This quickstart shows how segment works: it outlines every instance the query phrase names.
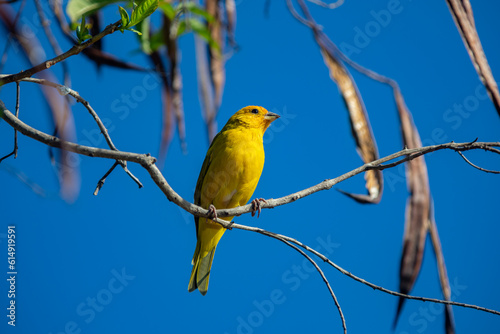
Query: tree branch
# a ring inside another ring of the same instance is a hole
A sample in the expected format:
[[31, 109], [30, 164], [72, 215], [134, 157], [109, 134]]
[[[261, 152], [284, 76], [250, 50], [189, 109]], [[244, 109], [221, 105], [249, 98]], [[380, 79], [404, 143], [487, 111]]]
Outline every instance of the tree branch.
[[86, 48], [90, 46], [101, 39], [105, 36], [115, 32], [121, 25], [121, 20], [107, 26], [102, 32], [81, 44], [74, 46], [66, 52], [42, 63], [29, 69], [0, 79], [0, 86], [26, 78], [30, 77], [37, 73], [49, 68], [54, 65], [70, 57], [78, 54]]
[[458, 151], [457, 152], [468, 164], [477, 169], [484, 172], [496, 174], [500, 174], [500, 171], [498, 171], [486, 169], [476, 165], [473, 163], [468, 159], [465, 156], [462, 152]]
[[95, 190], [93, 194], [96, 196], [104, 184], [106, 179], [111, 173], [119, 164], [118, 161], [115, 161], [111, 168], [105, 173], [103, 177], [99, 180]]
[[322, 278], [326, 285], [330, 293], [339, 312], [342, 323], [344, 334], [347, 334], [347, 330], [346, 325], [345, 318], [339, 303], [326, 277], [323, 272], [314, 260], [303, 251], [295, 245], [288, 241], [273, 235], [267, 235], [281, 241], [298, 252], [308, 260], [316, 269]]
[[[89, 112], [94, 119], [98, 126], [107, 143], [111, 150], [118, 150], [112, 141], [106, 128], [100, 118], [92, 107], [89, 102], [80, 96], [79, 93], [68, 87], [45, 79], [31, 78], [25, 78], [20, 80], [22, 81], [30, 82], [48, 86], [58, 89], [60, 94], [65, 95], [69, 95], [73, 97], [76, 101], [82, 103]], [[128, 170], [126, 161], [122, 160], [116, 161], [140, 188], [144, 187], [137, 177], [136, 177]], [[104, 181], [102, 178], [98, 183], [98, 185], [93, 195], [97, 195], [98, 191], [103, 187]], [[7, 77], [9, 75], [0, 75], [0, 81], [3, 77]], [[107, 177], [108, 173], [103, 177], [104, 179]], [[110, 173], [114, 168], [114, 167], [110, 169]], [[7, 157], [0, 159], [0, 161]], [[15, 82], [18, 84], [20, 82]], [[16, 137], [17, 139], [17, 132]]]
[[445, 300], [409, 295], [384, 288], [383, 287], [370, 282], [351, 273], [333, 262], [327, 257], [321, 253], [311, 248], [305, 244], [293, 238], [283, 235], [275, 233], [259, 228], [227, 222], [219, 218], [216, 221], [226, 228], [229, 227], [254, 232], [261, 234], [283, 241], [287, 241], [296, 245], [297, 245], [315, 255], [319, 258], [345, 275], [355, 280], [376, 290], [378, 290], [391, 295], [402, 297], [407, 299], [418, 300], [424, 302], [430, 302], [467, 308], [469, 308], [497, 315], [500, 315], [500, 311], [498, 311], [475, 305]]
[[[133, 162], [142, 165], [148, 172], [153, 180], [166, 196], [170, 200], [188, 212], [196, 216], [211, 218], [213, 214], [208, 210], [200, 207], [184, 199], [173, 190], [155, 164], [156, 159], [149, 154], [142, 154], [97, 148], [65, 141], [37, 130], [26, 124], [14, 116], [3, 104], [0, 99], [0, 114], [8, 124], [26, 136], [53, 147], [62, 148], [75, 153], [91, 157], [96, 157]], [[265, 203], [261, 203], [261, 208], [268, 209], [287, 204], [320, 191], [329, 190], [335, 185], [347, 179], [371, 169], [386, 169], [435, 151], [446, 149], [458, 151], [465, 151], [477, 149], [482, 149], [500, 153], [496, 147], [500, 147], [500, 142], [479, 142], [457, 143], [451, 142], [442, 144], [434, 145], [412, 149], [405, 149], [361, 166], [335, 178], [325, 180], [313, 186], [277, 199], [267, 199]], [[220, 209], [216, 211], [218, 217], [239, 216], [243, 214], [253, 212], [252, 204], [242, 206], [230, 209]], [[403, 158], [389, 165], [383, 165], [387, 162], [402, 157]]]
[[[55, 54], [58, 55], [62, 54], [63, 52], [61, 48], [50, 27], [50, 21], [46, 17], [42, 5], [39, 0], [35, 0], [35, 3], [40, 22], [47, 38]], [[63, 81], [65, 85], [70, 86], [70, 79], [68, 66], [66, 62], [62, 62], [63, 74]]]
[[[14, 158], [17, 158], [18, 146], [17, 134], [17, 130], [14, 129], [14, 147], [12, 152], [8, 154], [1, 158], [0, 159], [0, 163], [7, 158], [13, 155], [14, 155]], [[19, 113], [20, 93], [20, 87], [19, 82], [16, 82], [16, 108], [15, 106], [16, 112], [16, 116], [18, 119]]]
[[[112, 141], [106, 128], [91, 105], [75, 91], [65, 86], [45, 80], [30, 78], [35, 74], [49, 68], [71, 56], [78, 54], [107, 35], [119, 30], [122, 20], [108, 26], [100, 33], [80, 45], [76, 45], [64, 53], [59, 52], [52, 42], [55, 52], [61, 54], [27, 70], [11, 75], [0, 75], [0, 87], [5, 84], [15, 82], [17, 83], [16, 116], [7, 110], [0, 99], [0, 116], [15, 130], [14, 151], [0, 160], [12, 155], [17, 156], [17, 131], [48, 146], [83, 155], [116, 160], [114, 164], [98, 182], [94, 195], [98, 193], [107, 178], [118, 165], [142, 188], [141, 182], [127, 169], [127, 161], [139, 164], [148, 171], [152, 179], [169, 200], [195, 216], [212, 218], [211, 212], [186, 200], [174, 191], [156, 165], [156, 159], [150, 155], [119, 151]], [[39, 131], [19, 120], [19, 81], [28, 81], [57, 88], [63, 96], [68, 94], [84, 105], [96, 122], [110, 149], [104, 149], [76, 144]], [[262, 203], [261, 208], [272, 208], [290, 203], [323, 190], [329, 190], [336, 184], [363, 172], [390, 168], [432, 152], [444, 149], [451, 149], [460, 154], [464, 160], [472, 166], [482, 171], [499, 174], [500, 172], [488, 170], [474, 165], [461, 152], [476, 149], [484, 149], [500, 155], [500, 142], [473, 142], [466, 143], [448, 143], [402, 150], [380, 159], [365, 164], [333, 179], [328, 179], [313, 186], [280, 198], [267, 200]], [[313, 254], [348, 277], [379, 291], [404, 298], [457, 306], [474, 309], [498, 315], [500, 312], [475, 305], [431, 298], [408, 295], [387, 289], [358, 277], [339, 266], [322, 254], [296, 239], [262, 229], [233, 223], [217, 217], [214, 221], [229, 229], [235, 228], [262, 234], [281, 241], [301, 254], [315, 267], [326, 285], [340, 315], [344, 332], [347, 333], [345, 320], [342, 310], [326, 276], [318, 265], [305, 251]], [[395, 91], [400, 91], [397, 83], [393, 80], [379, 75], [347, 60], [334, 44], [321, 33], [320, 35], [324, 42], [345, 58], [345, 61], [367, 75], [392, 86]], [[252, 205], [248, 204], [237, 208], [216, 210], [216, 214], [220, 217], [237, 216], [254, 211]], [[320, 32], [321, 28], [306, 14], [307, 20], [301, 17], [294, 11], [290, 0], [287, 1], [293, 15], [303, 23]], [[338, 0], [330, 4], [317, 0], [306, 0], [312, 3], [328, 8], [335, 8], [343, 4], [344, 0]], [[54, 39], [45, 20], [42, 16], [41, 20], [49, 40]], [[41, 13], [42, 9], [38, 0], [36, 0], [37, 10]], [[303, 6], [303, 0], [299, 0], [299, 5]]]
[[[116, 160], [122, 160], [137, 163], [147, 170], [153, 180], [166, 196], [170, 200], [191, 214], [202, 217], [212, 218], [212, 213], [208, 210], [200, 207], [184, 199], [173, 190], [155, 164], [156, 159], [148, 154], [142, 154], [84, 146], [65, 141], [37, 130], [22, 122], [9, 111], [0, 99], [0, 116], [15, 129], [27, 136], [49, 146], [59, 148], [63, 147], [67, 150], [75, 153], [92, 157], [98, 157]], [[262, 204], [262, 208], [272, 208], [289, 203], [323, 190], [331, 189], [334, 185], [369, 169], [388, 168], [384, 163], [397, 158], [405, 157], [391, 164], [395, 166], [418, 157], [438, 150], [449, 149], [457, 151], [465, 151], [477, 149], [482, 149], [500, 153], [496, 147], [500, 147], [500, 142], [474, 142], [464, 143], [448, 143], [410, 149], [404, 149], [385, 157], [363, 165], [334, 179], [328, 179], [316, 185], [292, 194], [276, 199], [270, 199]], [[374, 289], [393, 295], [411, 299], [465, 307], [500, 315], [500, 312], [474, 305], [430, 298], [407, 295], [378, 286], [352, 274], [334, 263], [322, 254], [295, 239], [261, 229], [233, 223], [218, 218], [214, 220], [226, 228], [236, 228], [255, 232], [293, 243], [314, 254], [345, 275]], [[218, 217], [237, 216], [253, 211], [251, 203], [237, 208], [217, 210]]]

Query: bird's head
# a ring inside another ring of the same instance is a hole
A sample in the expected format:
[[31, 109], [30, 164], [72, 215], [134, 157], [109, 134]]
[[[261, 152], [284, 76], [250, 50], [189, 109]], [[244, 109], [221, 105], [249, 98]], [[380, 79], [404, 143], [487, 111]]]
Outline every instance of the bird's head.
[[226, 126], [237, 127], [242, 126], [248, 128], [257, 129], [261, 129], [263, 134], [265, 131], [273, 121], [280, 117], [278, 114], [268, 111], [264, 108], [259, 106], [248, 106], [243, 108], [234, 114], [228, 121]]

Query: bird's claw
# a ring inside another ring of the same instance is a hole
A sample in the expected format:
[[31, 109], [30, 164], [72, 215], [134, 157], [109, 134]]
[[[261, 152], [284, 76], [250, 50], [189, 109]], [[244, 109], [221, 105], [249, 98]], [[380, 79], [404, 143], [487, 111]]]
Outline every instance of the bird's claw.
[[258, 212], [257, 216], [259, 219], [261, 211], [262, 207], [261, 206], [261, 202], [267, 203], [267, 201], [263, 198], [256, 198], [251, 202], [252, 206], [252, 214], [251, 212], [252, 217], [255, 216], [255, 213]]
[[208, 209], [208, 210], [212, 217], [212, 221], [213, 220], [215, 221], [218, 217], [217, 215], [215, 206], [212, 204], [211, 203]]
[[[215, 223], [218, 218], [215, 206], [212, 204], [211, 203], [208, 209], [208, 210], [212, 217], [211, 218]], [[232, 230], [232, 225], [233, 227], [234, 223], [235, 222], [231, 221], [228, 226], [225, 226], [226, 229]]]

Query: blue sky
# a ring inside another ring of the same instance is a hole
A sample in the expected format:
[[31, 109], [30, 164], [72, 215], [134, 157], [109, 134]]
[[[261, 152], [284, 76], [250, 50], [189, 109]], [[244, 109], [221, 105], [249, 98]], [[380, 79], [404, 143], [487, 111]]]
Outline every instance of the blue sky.
[[[299, 254], [279, 242], [247, 231], [228, 231], [217, 248], [208, 295], [187, 292], [192, 254], [196, 243], [193, 218], [168, 201], [140, 166], [129, 164], [129, 168], [145, 185], [141, 190], [119, 168], [109, 176], [98, 197], [92, 194], [98, 181], [113, 162], [89, 157], [78, 158], [82, 189], [73, 205], [60, 199], [58, 183], [45, 146], [20, 135], [18, 157], [0, 163], [0, 250], [1, 273], [7, 277], [6, 226], [15, 224], [17, 248], [16, 329], [6, 325], [7, 285], [1, 281], [1, 333], [186, 333], [203, 331], [211, 333], [341, 332], [339, 316], [323, 282]], [[227, 80], [218, 120], [219, 129], [234, 112], [247, 105], [261, 105], [283, 116], [270, 127], [265, 138], [266, 164], [254, 197], [278, 198], [361, 166], [350, 132], [346, 110], [309, 30], [291, 18], [283, 1], [272, 1], [269, 18], [263, 16], [264, 1], [237, 1], [238, 20], [236, 36], [240, 49], [227, 63]], [[334, 11], [311, 6], [312, 13], [327, 34], [357, 62], [399, 82], [424, 144], [469, 141], [498, 141], [500, 121], [477, 76], [444, 1], [349, 1]], [[235, 219], [236, 223], [260, 227], [298, 239], [319, 250], [340, 266], [372, 282], [396, 291], [407, 197], [403, 166], [384, 172], [385, 190], [380, 205], [361, 206], [332, 189], [262, 213], [259, 219], [246, 215]], [[500, 177], [473, 169], [454, 152], [442, 151], [426, 156], [436, 217], [454, 300], [500, 310], [498, 193]], [[89, 101], [106, 124], [119, 150], [157, 155], [161, 128], [160, 86], [146, 74], [103, 68], [99, 74], [85, 57], [69, 58], [73, 88]], [[175, 136], [162, 171], [174, 190], [190, 201], [208, 145], [199, 104], [192, 36], [183, 36], [181, 41], [188, 154], [183, 154]], [[390, 333], [398, 298], [368, 288], [321, 263], [344, 312], [349, 333]], [[367, 108], [381, 157], [403, 148], [391, 90], [353, 72]], [[500, 78], [499, 3], [474, 1], [473, 6], [477, 28], [494, 75]], [[443, 333], [444, 318], [442, 306], [408, 300], [394, 333]], [[21, 83], [21, 120], [51, 134], [48, 112], [35, 84]], [[457, 332], [491, 333], [500, 326], [500, 317], [473, 310], [454, 307]], [[441, 298], [436, 264], [428, 241], [422, 269], [412, 294]], [[132, 32], [105, 37], [105, 49], [146, 67], [148, 60], [133, 51], [138, 47]], [[96, 135], [96, 125], [81, 104], [73, 107], [78, 142], [106, 146]], [[500, 159], [484, 152], [471, 152], [466, 155], [480, 166], [498, 170]], [[11, 150], [12, 130], [0, 121], [1, 156]], [[28, 66], [12, 49], [4, 72], [18, 72]], [[27, 2], [25, 21], [46, 44], [34, 15], [33, 3]], [[364, 192], [364, 178], [360, 175], [337, 186], [353, 192]], [[1, 89], [0, 99], [14, 111], [14, 84]], [[43, 190], [41, 197], [19, 180], [25, 178]], [[117, 10], [106, 10], [106, 24], [117, 21]], [[123, 102], [123, 95], [135, 96], [132, 106]], [[53, 69], [60, 78], [60, 64]]]

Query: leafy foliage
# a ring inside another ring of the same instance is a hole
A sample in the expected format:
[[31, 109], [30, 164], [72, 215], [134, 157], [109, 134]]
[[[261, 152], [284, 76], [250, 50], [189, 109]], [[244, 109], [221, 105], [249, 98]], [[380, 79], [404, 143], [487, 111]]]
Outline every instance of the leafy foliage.
[[87, 25], [86, 24], [86, 20], [85, 15], [83, 15], [81, 20], [81, 24], [76, 27], [76, 32], [78, 41], [81, 43], [86, 40], [92, 37], [90, 34], [90, 32]]
[[123, 2], [119, 0], [70, 0], [66, 8], [66, 12], [72, 22], [74, 22], [84, 15], [87, 15], [101, 9], [106, 6], [110, 4], [121, 2]]

